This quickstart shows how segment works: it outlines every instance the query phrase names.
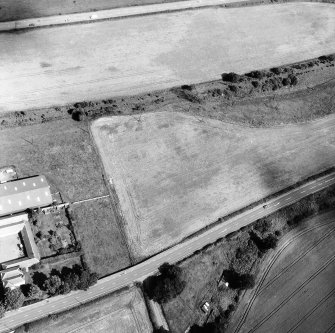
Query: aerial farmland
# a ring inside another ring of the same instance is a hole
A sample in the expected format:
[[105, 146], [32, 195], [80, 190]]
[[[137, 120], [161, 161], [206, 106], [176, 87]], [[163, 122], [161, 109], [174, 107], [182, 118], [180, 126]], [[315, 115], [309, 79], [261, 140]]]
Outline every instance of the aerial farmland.
[[47, 332], [155, 333], [332, 332], [335, 326], [334, 256], [335, 222], [335, 0], [287, 0], [112, 0], [29, 0], [21, 1], [0, 0], [0, 333]]

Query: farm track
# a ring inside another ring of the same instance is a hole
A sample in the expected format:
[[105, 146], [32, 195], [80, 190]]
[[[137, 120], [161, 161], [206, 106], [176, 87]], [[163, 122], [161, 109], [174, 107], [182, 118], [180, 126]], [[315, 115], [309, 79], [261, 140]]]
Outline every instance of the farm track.
[[[248, 303], [247, 307], [233, 333], [239, 332], [245, 322], [250, 311], [256, 299], [261, 293], [265, 288], [274, 282], [281, 274], [276, 275], [273, 279], [269, 281], [269, 283], [262, 288], [264, 282], [273, 266], [278, 258], [282, 253], [294, 240], [307, 233], [315, 229], [319, 228], [330, 223], [328, 222], [324, 223], [321, 223], [308, 228], [302, 231], [295, 235], [284, 243], [281, 247], [270, 260], [270, 261], [260, 280], [257, 285], [256, 289], [253, 295]], [[330, 232], [325, 235], [322, 239], [323, 240], [334, 232], [335, 228], [333, 228]], [[318, 244], [314, 244], [309, 248], [307, 250], [308, 252], [313, 248], [319, 244], [321, 239], [316, 243]], [[308, 253], [304, 253], [304, 254], [297, 258], [299, 260], [295, 260], [294, 264], [300, 260]], [[287, 270], [290, 267], [286, 266], [283, 270]], [[331, 223], [335, 223], [333, 220]]]
[[298, 293], [316, 277], [323, 271], [331, 264], [335, 261], [335, 255], [329, 259], [316, 271], [307, 279], [292, 293], [287, 297], [274, 309], [259, 322], [250, 330], [249, 329], [248, 333], [254, 332], [260, 327], [270, 318], [275, 314], [286, 304]]
[[330, 333], [335, 331], [335, 322], [324, 332], [325, 333]]

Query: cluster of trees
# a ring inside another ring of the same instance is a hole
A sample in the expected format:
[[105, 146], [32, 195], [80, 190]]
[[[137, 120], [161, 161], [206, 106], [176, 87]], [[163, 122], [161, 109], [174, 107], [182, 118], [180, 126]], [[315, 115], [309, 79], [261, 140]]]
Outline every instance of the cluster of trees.
[[38, 273], [38, 272], [33, 275], [33, 281], [40, 289], [44, 291], [50, 296], [62, 294], [66, 294], [73, 290], [87, 290], [91, 286], [97, 283], [98, 277], [97, 273], [92, 273], [88, 268], [84, 268], [79, 265], [75, 265], [71, 268], [65, 267], [60, 271], [54, 269], [50, 273], [49, 277], [42, 273]]
[[15, 289], [11, 290], [10, 288], [3, 288], [0, 292], [0, 318], [3, 317], [3, 316], [6, 311], [13, 310], [17, 309], [22, 306], [23, 302], [25, 301], [25, 297], [20, 288]]
[[182, 277], [182, 272], [181, 268], [175, 265], [171, 265], [167, 263], [163, 263], [159, 268], [159, 275], [150, 276], [143, 281], [143, 287], [144, 291], [149, 298], [159, 303], [165, 303], [170, 300], [174, 298], [182, 292], [185, 287], [186, 283]]
[[267, 236], [262, 238], [258, 236], [255, 232], [250, 232], [250, 239], [254, 242], [257, 247], [259, 251], [259, 255], [261, 256], [267, 252], [268, 250], [276, 248], [278, 243], [278, 239], [274, 234], [270, 234]]
[[88, 268], [84, 268], [79, 265], [75, 265], [71, 268], [65, 267], [60, 271], [56, 270], [52, 270], [49, 276], [39, 272], [35, 272], [32, 278], [34, 283], [23, 285], [19, 288], [12, 289], [8, 288], [0, 288], [0, 319], [6, 311], [18, 309], [22, 306], [24, 302], [30, 302], [37, 299], [41, 299], [46, 297], [46, 295], [51, 296], [68, 293], [73, 290], [86, 290], [97, 282], [98, 278], [98, 274], [90, 272]]

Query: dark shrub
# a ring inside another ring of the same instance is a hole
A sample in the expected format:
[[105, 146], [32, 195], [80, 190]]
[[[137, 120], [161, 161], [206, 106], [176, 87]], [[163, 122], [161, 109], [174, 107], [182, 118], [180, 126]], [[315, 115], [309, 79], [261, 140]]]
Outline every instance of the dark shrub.
[[291, 81], [291, 86], [293, 86], [297, 85], [298, 81], [298, 78], [294, 75], [290, 75], [289, 77]]
[[291, 84], [291, 79], [288, 77], [284, 78], [283, 77], [282, 82], [283, 86], [287, 86]]
[[73, 120], [77, 121], [81, 121], [83, 118], [84, 114], [82, 110], [74, 110], [71, 115]]
[[190, 85], [183, 85], [182, 84], [181, 89], [191, 91], [193, 90], [193, 87]]
[[267, 252], [269, 249], [273, 249], [276, 248], [278, 241], [278, 239], [272, 234], [269, 235], [265, 238], [260, 238], [256, 233], [252, 232], [250, 233], [250, 237], [252, 240], [256, 245], [258, 249], [262, 254]]
[[265, 73], [261, 71], [255, 70], [257, 71], [253, 71], [246, 74], [245, 75], [251, 78], [258, 79], [260, 80], [261, 79], [265, 77]]
[[253, 275], [249, 274], [239, 274], [233, 270], [223, 270], [223, 275], [225, 279], [229, 284], [229, 286], [233, 289], [249, 289], [254, 287], [255, 283], [255, 281]]
[[6, 288], [4, 292], [4, 296], [3, 303], [6, 310], [14, 310], [19, 308], [22, 306], [25, 299], [25, 297], [22, 292], [20, 288], [18, 288], [11, 290], [10, 288]]
[[175, 265], [171, 265], [166, 263], [159, 267], [160, 275], [150, 276], [143, 281], [143, 288], [148, 297], [153, 300], [160, 303], [164, 303], [174, 298], [182, 292], [186, 284], [186, 281], [182, 280], [181, 273], [181, 268]]
[[240, 79], [240, 75], [239, 75], [235, 73], [231, 72], [232, 73], [223, 73], [221, 76], [223, 81], [234, 83], [237, 83]]
[[273, 67], [275, 68], [271, 68], [270, 71], [275, 74], [278, 75], [281, 73], [281, 69], [278, 67]]
[[323, 55], [325, 56], [320, 56], [318, 59], [322, 62], [326, 62], [330, 61], [328, 62], [335, 60], [335, 55], [327, 55], [329, 56]]
[[256, 88], [260, 86], [260, 83], [257, 81], [253, 81], [251, 82], [254, 88]]
[[230, 91], [234, 92], [232, 93], [237, 93], [238, 89], [237, 87], [233, 85], [229, 85], [228, 87]]

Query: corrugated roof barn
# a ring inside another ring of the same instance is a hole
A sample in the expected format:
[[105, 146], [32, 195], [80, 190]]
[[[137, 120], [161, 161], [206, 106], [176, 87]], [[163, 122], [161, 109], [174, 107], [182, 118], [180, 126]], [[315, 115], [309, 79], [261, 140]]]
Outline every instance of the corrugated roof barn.
[[18, 212], [23, 211], [29, 208], [45, 207], [52, 203], [52, 197], [50, 192], [50, 188], [46, 179], [42, 174], [41, 176], [37, 176], [8, 182], [0, 184], [0, 216], [11, 214]]

